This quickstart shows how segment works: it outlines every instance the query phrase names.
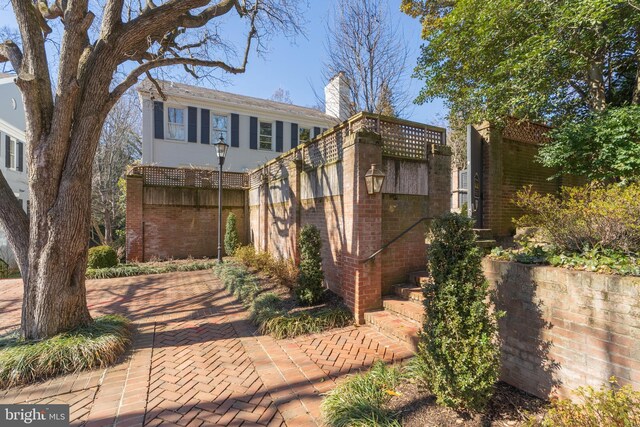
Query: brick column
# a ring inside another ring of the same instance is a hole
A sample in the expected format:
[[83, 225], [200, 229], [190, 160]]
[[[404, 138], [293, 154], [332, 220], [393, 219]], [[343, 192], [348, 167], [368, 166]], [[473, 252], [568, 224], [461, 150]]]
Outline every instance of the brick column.
[[126, 177], [126, 258], [127, 262], [144, 262], [144, 243], [143, 214], [143, 177], [140, 175], [130, 175]]
[[290, 256], [297, 263], [300, 261], [297, 246], [298, 240], [298, 236], [301, 226], [301, 210], [300, 195], [301, 191], [300, 178], [302, 167], [299, 161], [290, 162], [287, 169], [288, 173], [289, 194], [290, 198], [289, 201], [290, 205], [289, 209], [290, 217], [288, 221], [289, 229], [289, 243], [291, 250]]
[[[259, 250], [264, 251], [268, 251], [268, 247], [269, 219], [269, 183], [268, 179], [263, 179], [260, 185], [261, 196], [260, 209], [261, 209], [260, 216], [261, 225], [260, 228], [260, 239]], [[263, 173], [267, 173], [267, 169], [263, 169]]]
[[364, 176], [374, 163], [382, 167], [382, 153], [379, 135], [365, 133], [357, 133], [349, 136], [345, 142], [344, 155], [344, 196], [346, 251], [344, 255], [343, 286], [345, 301], [354, 314], [356, 322], [360, 324], [364, 322], [364, 311], [381, 307], [382, 277], [382, 263], [380, 257], [366, 263], [361, 262], [382, 247], [382, 193], [371, 195], [367, 193]]

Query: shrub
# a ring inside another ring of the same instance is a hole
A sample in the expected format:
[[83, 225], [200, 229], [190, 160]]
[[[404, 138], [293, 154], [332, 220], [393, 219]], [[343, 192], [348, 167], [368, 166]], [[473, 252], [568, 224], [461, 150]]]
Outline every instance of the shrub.
[[540, 246], [527, 246], [520, 249], [509, 248], [505, 249], [499, 247], [492, 249], [490, 256], [495, 259], [520, 262], [526, 264], [547, 264], [579, 270], [583, 270], [607, 274], [614, 274], [640, 276], [640, 257], [626, 253], [598, 247], [591, 249], [585, 249], [580, 253], [559, 253], [553, 248], [547, 248]]
[[117, 254], [115, 250], [109, 246], [104, 245], [90, 248], [88, 254], [88, 268], [94, 269], [101, 268], [106, 268], [115, 267], [118, 263], [118, 259]]
[[268, 266], [267, 271], [270, 276], [277, 281], [278, 285], [286, 287], [293, 290], [297, 283], [299, 274], [298, 269], [292, 260], [284, 259], [272, 259]]
[[637, 180], [640, 175], [640, 112], [640, 106], [635, 105], [612, 108], [608, 108], [605, 112], [590, 114], [580, 120], [569, 121], [550, 132], [551, 141], [540, 148], [539, 157], [545, 166], [559, 168], [559, 173], [566, 173], [584, 176], [596, 180], [609, 180], [624, 179]]
[[273, 292], [265, 292], [256, 297], [251, 306], [251, 319], [256, 325], [261, 326], [269, 320], [278, 316], [281, 316], [286, 312], [281, 308], [282, 304], [282, 299]]
[[369, 371], [346, 379], [329, 392], [322, 403], [322, 411], [325, 423], [329, 426], [336, 427], [361, 426], [400, 427], [400, 423], [393, 412], [385, 408], [392, 396], [396, 395], [395, 390], [401, 381], [401, 372], [399, 368], [385, 365], [382, 361], [376, 361]]
[[616, 380], [612, 377], [610, 387], [601, 386], [598, 391], [591, 387], [580, 387], [574, 392], [582, 403], [575, 403], [567, 399], [553, 399], [549, 410], [541, 420], [532, 419], [528, 422], [530, 426], [552, 427], [571, 427], [575, 426], [586, 427], [615, 426], [640, 426], [640, 391], [635, 391], [629, 386], [619, 387]]
[[275, 279], [278, 285], [284, 286], [290, 289], [294, 288], [298, 280], [298, 270], [293, 261], [286, 259], [277, 259], [267, 252], [256, 252], [253, 246], [242, 246], [237, 249], [235, 253], [235, 257], [244, 264], [249, 267], [263, 272]]
[[632, 183], [625, 186], [613, 184], [605, 186], [592, 184], [581, 187], [563, 187], [559, 197], [552, 195], [542, 195], [534, 191], [529, 187], [517, 192], [515, 203], [527, 213], [515, 222], [519, 226], [530, 226], [537, 227], [544, 233], [544, 237], [561, 251], [580, 252], [588, 248], [598, 247], [626, 252], [638, 252], [640, 248], [640, 183]]
[[302, 229], [300, 233], [299, 244], [300, 261], [299, 272], [299, 283], [295, 290], [297, 296], [301, 303], [308, 305], [312, 305], [316, 304], [322, 300], [324, 293], [323, 281], [324, 277], [322, 269], [321, 248], [321, 240], [320, 233], [317, 227], [307, 224]]
[[91, 324], [69, 332], [63, 333], [42, 341], [25, 341], [19, 338], [17, 334], [7, 336], [0, 338], [0, 389], [34, 382], [58, 375], [101, 367], [115, 363], [128, 347], [131, 341], [131, 335], [128, 320], [122, 316], [112, 315], [107, 315], [95, 319]]
[[497, 314], [491, 314], [487, 302], [488, 284], [483, 275], [481, 264], [481, 252], [476, 243], [472, 219], [456, 214], [448, 214], [432, 223], [432, 240], [428, 253], [430, 271], [433, 281], [425, 286], [425, 322], [420, 337], [417, 355], [426, 366], [424, 379], [440, 404], [458, 409], [482, 410], [492, 396], [499, 372], [500, 363], [496, 321]]
[[234, 257], [249, 267], [253, 268], [254, 261], [256, 254], [255, 248], [251, 245], [242, 246], [238, 247], [234, 253]]
[[258, 281], [247, 269], [240, 265], [232, 263], [225, 263], [214, 266], [214, 273], [222, 282], [226, 289], [242, 302], [246, 306], [250, 306], [256, 297], [261, 291]]
[[236, 250], [240, 247], [240, 243], [239, 236], [236, 223], [236, 217], [234, 213], [230, 213], [227, 218], [226, 223], [226, 229], [224, 239], [224, 243], [225, 253], [230, 256], [233, 256]]

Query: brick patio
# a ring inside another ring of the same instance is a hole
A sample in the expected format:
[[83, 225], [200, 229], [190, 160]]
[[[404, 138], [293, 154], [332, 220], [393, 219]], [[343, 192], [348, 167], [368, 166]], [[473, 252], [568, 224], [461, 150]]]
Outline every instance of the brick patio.
[[[117, 279], [88, 281], [87, 285], [89, 306], [93, 315], [120, 313], [128, 316], [135, 324], [134, 346], [121, 363], [110, 368], [65, 376], [36, 385], [0, 391], [0, 403], [62, 403], [71, 405], [72, 425], [101, 426], [205, 426], [209, 425], [250, 426], [313, 426], [321, 424], [319, 408], [322, 396], [344, 375], [368, 367], [376, 358], [391, 362], [405, 359], [412, 354], [407, 347], [367, 327], [350, 327], [289, 340], [275, 340], [269, 336], [259, 335], [247, 319], [248, 314], [222, 287], [209, 271], [202, 271]], [[0, 334], [19, 325], [22, 285], [18, 280], [0, 281], [2, 292], [0, 299]]]

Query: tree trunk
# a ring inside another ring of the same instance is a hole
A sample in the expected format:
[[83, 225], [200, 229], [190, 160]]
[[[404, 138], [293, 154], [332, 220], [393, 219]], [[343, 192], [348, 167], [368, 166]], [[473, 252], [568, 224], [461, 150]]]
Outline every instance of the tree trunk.
[[[67, 162], [60, 175], [51, 172], [52, 167], [31, 167], [30, 191], [31, 197], [29, 252], [28, 256], [29, 274], [24, 279], [24, 297], [22, 313], [21, 334], [25, 339], [40, 340], [87, 324], [92, 321], [86, 302], [85, 276], [91, 223], [91, 155], [86, 159]], [[99, 133], [82, 127], [78, 135], [59, 137], [71, 141], [71, 146], [77, 146], [76, 139], [88, 144], [97, 144]], [[64, 149], [64, 141], [48, 140], [47, 144]], [[34, 157], [34, 153], [29, 153], [29, 162], [43, 161], [43, 157]], [[45, 156], [44, 164], [56, 158], [56, 152], [52, 156]], [[69, 158], [75, 153], [71, 150]]]
[[110, 209], [105, 209], [103, 213], [104, 223], [104, 243], [110, 246], [113, 242], [112, 218], [112, 216]]

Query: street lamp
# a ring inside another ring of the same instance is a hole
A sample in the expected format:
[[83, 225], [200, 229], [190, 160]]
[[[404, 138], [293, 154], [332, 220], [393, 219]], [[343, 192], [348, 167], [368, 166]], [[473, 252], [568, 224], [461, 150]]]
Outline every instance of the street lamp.
[[367, 193], [370, 195], [375, 194], [380, 192], [385, 178], [385, 173], [379, 170], [376, 164], [372, 164], [370, 170], [368, 170], [364, 177], [367, 190]]
[[221, 134], [218, 141], [218, 142], [214, 144], [219, 163], [218, 186], [218, 253], [217, 257], [218, 259], [218, 263], [222, 263], [222, 176], [223, 170], [222, 170], [225, 159], [229, 145], [225, 143], [224, 138]]

